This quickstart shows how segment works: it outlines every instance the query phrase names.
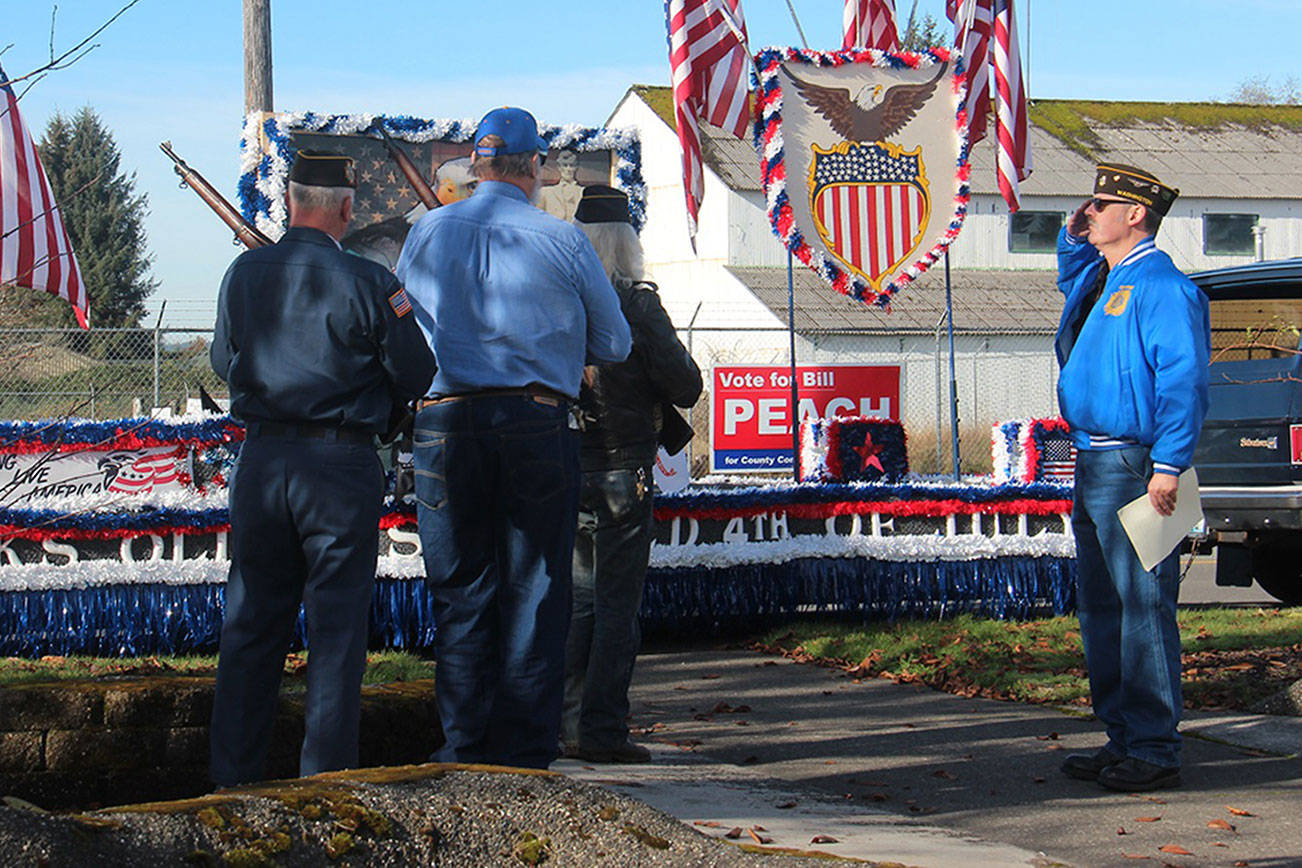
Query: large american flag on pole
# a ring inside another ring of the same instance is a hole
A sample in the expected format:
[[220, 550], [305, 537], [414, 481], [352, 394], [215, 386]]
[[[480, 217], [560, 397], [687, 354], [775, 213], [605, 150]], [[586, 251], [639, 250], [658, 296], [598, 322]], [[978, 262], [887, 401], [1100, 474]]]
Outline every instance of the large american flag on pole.
[[0, 68], [0, 91], [3, 95], [3, 108], [0, 117], [0, 287], [18, 286], [47, 292], [70, 302], [80, 327], [90, 328], [87, 295], [69, 238], [32, 139], [20, 117], [17, 99], [5, 73]]
[[843, 51], [858, 47], [874, 48], [893, 53], [898, 51], [897, 27], [893, 0], [845, 0], [843, 15]]
[[1012, 0], [946, 0], [946, 11], [956, 29], [956, 44], [963, 52], [968, 78], [969, 144], [974, 145], [985, 137], [990, 103], [990, 74], [993, 69], [998, 148], [997, 159], [997, 180], [1000, 191], [1011, 211], [1016, 212], [1020, 206], [1019, 182], [1029, 176], [1033, 166], [1028, 141], [1027, 100], [1023, 81]]
[[690, 235], [694, 247], [699, 207], [704, 194], [702, 161], [698, 118], [743, 138], [749, 122], [748, 83], [749, 57], [745, 25], [739, 0], [667, 0], [666, 10], [673, 93], [678, 134], [682, 150], [684, 185]]

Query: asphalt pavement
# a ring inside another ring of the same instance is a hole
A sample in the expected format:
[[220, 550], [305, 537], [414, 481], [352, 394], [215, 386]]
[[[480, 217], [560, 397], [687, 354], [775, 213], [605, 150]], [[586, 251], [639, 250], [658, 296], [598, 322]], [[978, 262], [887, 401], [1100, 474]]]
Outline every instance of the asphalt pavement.
[[1082, 712], [952, 695], [882, 679], [855, 680], [837, 671], [748, 651], [713, 650], [647, 654], [638, 659], [631, 699], [638, 740], [654, 749], [650, 765], [594, 766], [563, 760], [552, 769], [606, 785], [663, 809], [710, 836], [740, 830], [742, 842], [922, 866], [1041, 865], [1131, 866], [1141, 857], [1155, 865], [1302, 866], [1302, 719], [1192, 712], [1184, 722], [1184, 787], [1141, 795], [1121, 794], [1063, 776], [1057, 767], [1068, 751], [1091, 751], [1102, 743], [1100, 726]]

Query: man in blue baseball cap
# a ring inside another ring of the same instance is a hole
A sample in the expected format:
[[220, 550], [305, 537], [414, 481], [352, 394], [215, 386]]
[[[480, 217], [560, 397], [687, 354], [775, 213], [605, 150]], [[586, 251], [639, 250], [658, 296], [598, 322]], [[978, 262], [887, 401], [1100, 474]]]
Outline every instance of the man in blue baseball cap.
[[415, 424], [415, 471], [419, 531], [436, 624], [437, 701], [446, 742], [432, 760], [546, 768], [557, 756], [579, 487], [578, 418], [574, 411], [584, 365], [622, 362], [631, 347], [630, 331], [605, 270], [584, 233], [534, 206], [547, 146], [531, 113], [515, 107], [489, 111], [474, 134], [471, 170], [480, 181], [472, 196], [425, 214], [411, 229], [397, 267], [420, 325], [440, 361], [439, 373], [419, 407]]

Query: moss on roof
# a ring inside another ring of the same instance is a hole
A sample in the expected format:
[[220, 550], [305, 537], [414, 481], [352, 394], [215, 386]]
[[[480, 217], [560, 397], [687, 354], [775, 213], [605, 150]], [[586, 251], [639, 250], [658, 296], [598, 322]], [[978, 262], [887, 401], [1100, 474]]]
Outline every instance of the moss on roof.
[[1271, 106], [1219, 103], [1119, 102], [1068, 100], [1040, 100], [1032, 103], [1029, 114], [1030, 121], [1065, 144], [1070, 149], [1091, 159], [1101, 157], [1106, 149], [1095, 130], [1100, 127], [1118, 128], [1136, 124], [1173, 125], [1196, 130], [1214, 130], [1235, 125], [1261, 134], [1279, 126], [1294, 131], [1302, 130], [1302, 106]]
[[[1095, 131], [1096, 127], [1123, 127], [1134, 124], [1174, 125], [1197, 130], [1212, 130], [1229, 126], [1235, 126], [1261, 133], [1276, 127], [1302, 132], [1302, 106], [1253, 105], [1226, 103], [1125, 102], [1074, 100], [1037, 100], [1031, 104], [1029, 115], [1031, 122], [1064, 143], [1070, 149], [1092, 160], [1102, 157], [1106, 149]], [[632, 89], [670, 128], [676, 129], [671, 89], [663, 86], [634, 85]]]

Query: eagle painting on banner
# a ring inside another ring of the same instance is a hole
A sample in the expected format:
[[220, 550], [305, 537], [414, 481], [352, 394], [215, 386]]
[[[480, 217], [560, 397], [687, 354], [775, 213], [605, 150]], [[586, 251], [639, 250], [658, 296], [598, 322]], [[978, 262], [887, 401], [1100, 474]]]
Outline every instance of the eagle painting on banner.
[[868, 303], [887, 304], [891, 296], [934, 263], [959, 232], [968, 202], [966, 143], [958, 112], [964, 100], [958, 56], [943, 49], [897, 55], [867, 48], [831, 53], [768, 49], [756, 57], [761, 73], [761, 123], [757, 133], [771, 224], [788, 249], [840, 292]]

